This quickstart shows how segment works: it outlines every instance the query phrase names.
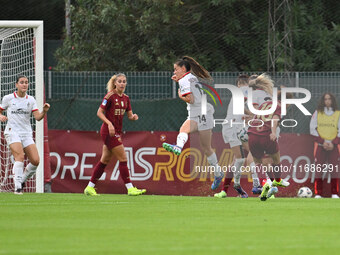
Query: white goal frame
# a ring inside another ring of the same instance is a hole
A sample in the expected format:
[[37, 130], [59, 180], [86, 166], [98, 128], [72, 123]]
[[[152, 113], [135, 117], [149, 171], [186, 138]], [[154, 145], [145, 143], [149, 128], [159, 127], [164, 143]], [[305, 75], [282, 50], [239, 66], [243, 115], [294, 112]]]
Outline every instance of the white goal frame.
[[[17, 21], [11, 20], [2, 20], [0, 23], [0, 28], [33, 28], [34, 31], [35, 43], [35, 93], [36, 91], [35, 97], [39, 111], [41, 111], [43, 107], [44, 101], [44, 89], [43, 56], [43, 21], [37, 21], [21, 20]], [[36, 121], [36, 129], [35, 142], [39, 153], [40, 159], [40, 163], [37, 169], [36, 176], [36, 193], [44, 193], [44, 120], [40, 121]], [[0, 91], [1, 89], [1, 83], [0, 85]]]

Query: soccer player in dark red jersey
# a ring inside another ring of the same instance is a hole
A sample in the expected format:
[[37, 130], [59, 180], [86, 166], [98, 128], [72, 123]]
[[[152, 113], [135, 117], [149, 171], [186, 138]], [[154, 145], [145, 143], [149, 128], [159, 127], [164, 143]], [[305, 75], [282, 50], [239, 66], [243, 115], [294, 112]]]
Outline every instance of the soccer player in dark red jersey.
[[119, 162], [119, 170], [128, 192], [128, 195], [132, 195], [134, 196], [143, 194], [147, 191], [144, 189], [138, 189], [131, 183], [129, 171], [127, 164], [127, 158], [121, 137], [122, 133], [122, 127], [124, 114], [126, 113], [129, 119], [134, 121], [138, 120], [138, 115], [133, 113], [132, 111], [129, 97], [124, 93], [127, 83], [125, 74], [120, 73], [111, 77], [107, 85], [107, 90], [108, 92], [104, 98], [98, 110], [97, 115], [103, 122], [100, 132], [102, 139], [104, 143], [102, 151], [102, 155], [100, 160], [96, 165], [93, 171], [90, 182], [84, 191], [84, 194], [94, 196], [98, 195], [94, 187], [98, 180], [102, 175], [107, 165], [114, 156]]
[[[274, 176], [275, 178], [272, 184], [273, 187], [279, 186], [284, 187], [289, 186], [289, 182], [281, 179], [280, 164], [280, 159], [279, 146], [277, 140], [277, 130], [279, 122], [281, 118], [281, 108], [280, 101], [278, 101], [278, 104], [273, 114], [267, 115], [255, 115], [253, 119], [249, 124], [248, 135], [249, 139], [248, 141], [250, 150], [253, 156], [254, 160], [258, 167], [261, 167], [263, 155], [267, 154], [271, 157], [273, 161], [272, 168], [274, 171]], [[266, 183], [261, 194], [261, 200], [264, 201], [267, 199], [267, 194], [270, 188], [270, 184]], [[259, 110], [266, 110], [271, 109], [273, 103], [271, 100], [260, 105]]]

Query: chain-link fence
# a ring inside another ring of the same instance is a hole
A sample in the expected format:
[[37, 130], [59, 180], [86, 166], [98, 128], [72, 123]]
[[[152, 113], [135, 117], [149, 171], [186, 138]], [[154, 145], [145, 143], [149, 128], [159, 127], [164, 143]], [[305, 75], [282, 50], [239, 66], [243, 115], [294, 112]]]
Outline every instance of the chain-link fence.
[[[96, 115], [97, 110], [106, 92], [106, 83], [114, 72], [58, 72], [46, 71], [45, 76], [46, 100], [52, 104], [48, 117], [49, 128], [56, 129], [99, 130], [101, 122]], [[177, 93], [178, 86], [170, 79], [172, 72], [126, 72], [128, 83], [126, 91], [132, 102], [133, 111], [139, 114], [140, 118], [138, 122], [125, 121], [124, 130], [129, 131], [158, 130], [171, 131], [178, 130], [187, 115], [185, 103], [178, 98]], [[309, 111], [313, 113], [321, 96], [324, 92], [332, 92], [340, 101], [340, 72], [296, 72], [292, 73], [277, 73], [272, 77], [277, 86], [284, 85], [290, 87], [299, 87], [311, 91], [312, 99], [304, 105]], [[309, 133], [310, 116], [306, 116], [294, 106], [288, 109], [287, 118], [297, 120], [298, 124], [295, 128], [283, 128], [282, 132]], [[215, 105], [215, 119], [225, 119], [226, 113], [231, 94], [229, 90], [216, 89], [222, 100], [223, 105]], [[239, 72], [211, 72], [216, 84], [234, 84]], [[222, 128], [217, 125], [214, 130], [218, 131]]]

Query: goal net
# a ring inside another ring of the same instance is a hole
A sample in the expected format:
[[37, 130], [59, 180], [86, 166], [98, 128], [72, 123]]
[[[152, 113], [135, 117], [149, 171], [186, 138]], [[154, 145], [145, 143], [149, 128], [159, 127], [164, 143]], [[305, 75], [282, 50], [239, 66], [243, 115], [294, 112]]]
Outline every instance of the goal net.
[[[15, 85], [17, 76], [21, 74], [27, 76], [29, 81], [29, 88], [27, 93], [32, 96], [37, 100], [37, 104], [40, 112], [42, 110], [43, 102], [43, 53], [42, 49], [43, 45], [43, 21], [0, 21], [0, 101], [5, 95], [13, 93], [16, 89]], [[0, 192], [10, 192], [14, 191], [14, 185], [12, 169], [14, 161], [3, 134], [7, 122], [1, 122], [0, 159]], [[24, 192], [43, 192], [43, 125], [43, 121], [37, 122], [31, 115], [31, 122], [35, 141], [39, 152], [40, 162], [36, 175], [26, 182]], [[29, 163], [26, 158], [25, 166]], [[6, 109], [3, 114], [6, 115]]]

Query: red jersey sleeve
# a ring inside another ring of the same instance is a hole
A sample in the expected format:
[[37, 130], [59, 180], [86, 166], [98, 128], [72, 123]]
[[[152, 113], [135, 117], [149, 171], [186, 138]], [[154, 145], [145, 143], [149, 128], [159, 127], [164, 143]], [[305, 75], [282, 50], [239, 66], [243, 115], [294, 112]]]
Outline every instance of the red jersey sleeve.
[[111, 101], [111, 96], [114, 94], [111, 92], [109, 93], [104, 97], [100, 106], [100, 108], [104, 109], [106, 111], [109, 107], [110, 109]]
[[127, 103], [126, 112], [133, 110], [132, 109], [130, 100], [128, 96], [127, 97]]
[[281, 105], [282, 104], [278, 103], [277, 107], [273, 114], [273, 117], [275, 115], [279, 116], [280, 121], [282, 119], [281, 114]]

